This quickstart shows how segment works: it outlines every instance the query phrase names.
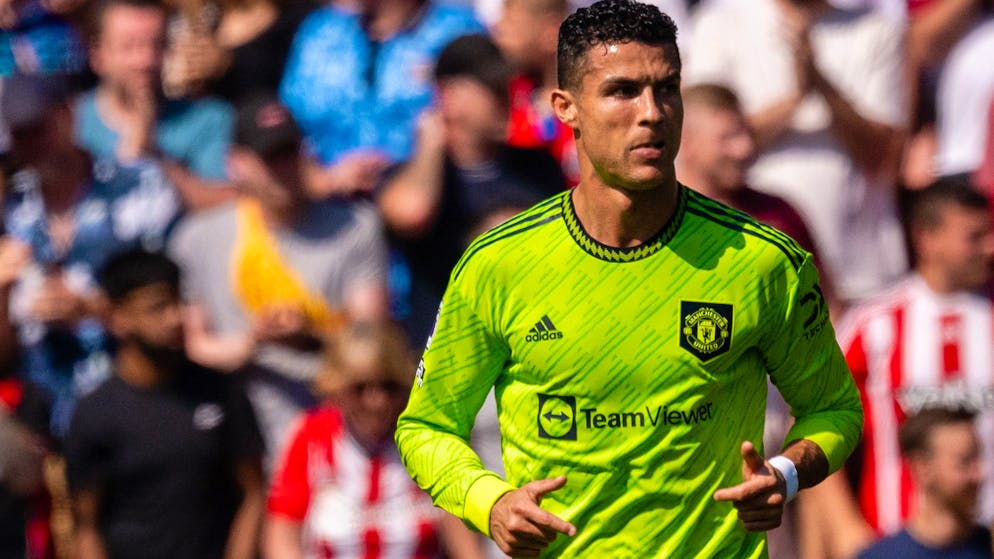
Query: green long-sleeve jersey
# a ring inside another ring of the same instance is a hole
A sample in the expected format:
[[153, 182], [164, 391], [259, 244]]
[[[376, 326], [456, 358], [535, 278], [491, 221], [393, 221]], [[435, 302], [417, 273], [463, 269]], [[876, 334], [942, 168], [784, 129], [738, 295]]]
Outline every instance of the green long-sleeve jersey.
[[[553, 197], [477, 238], [455, 267], [395, 437], [409, 472], [440, 506], [488, 534], [490, 509], [502, 494], [529, 481], [566, 475], [567, 485], [543, 499], [542, 507], [577, 526], [575, 537], [559, 536], [543, 557], [765, 557], [765, 535], [745, 532], [731, 504], [712, 500], [715, 490], [742, 482], [741, 441], [753, 441], [761, 450], [768, 374], [789, 403], [796, 420], [786, 439], [812, 440], [824, 451], [834, 472], [856, 445], [863, 423], [859, 395], [834, 336], [811, 257], [784, 234], [681, 186], [678, 207], [669, 225], [652, 240], [631, 249], [611, 248], [589, 237], [577, 219], [569, 192]], [[495, 387], [507, 482], [485, 469], [468, 444], [474, 418], [491, 387]]]

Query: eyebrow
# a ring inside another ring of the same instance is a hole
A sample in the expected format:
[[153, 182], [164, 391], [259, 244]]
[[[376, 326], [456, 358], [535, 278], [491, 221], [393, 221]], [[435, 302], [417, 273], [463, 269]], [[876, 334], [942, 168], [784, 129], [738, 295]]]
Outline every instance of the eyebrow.
[[[646, 83], [646, 80], [638, 78], [631, 78], [619, 76], [607, 77], [601, 86], [606, 87], [629, 86], [640, 86]], [[659, 80], [651, 80], [655, 83], [667, 83], [678, 82], [682, 79], [679, 69], [671, 72], [666, 76]]]

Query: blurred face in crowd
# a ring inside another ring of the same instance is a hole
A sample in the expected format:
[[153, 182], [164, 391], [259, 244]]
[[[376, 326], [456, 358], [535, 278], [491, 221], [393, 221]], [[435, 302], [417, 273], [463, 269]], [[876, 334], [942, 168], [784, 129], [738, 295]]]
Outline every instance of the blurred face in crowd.
[[484, 145], [502, 142], [506, 136], [508, 113], [507, 103], [492, 91], [474, 79], [466, 77], [444, 78], [438, 85], [440, 111], [449, 145]]
[[[509, 0], [505, 3], [501, 18], [493, 29], [494, 39], [504, 55], [513, 65], [525, 72], [538, 72], [555, 60], [559, 25], [563, 17], [551, 6], [531, 5], [535, 0]], [[547, 4], [550, 2], [540, 2], [537, 4]]]
[[92, 48], [91, 64], [104, 83], [124, 92], [147, 91], [150, 87], [153, 91], [158, 90], [165, 42], [166, 15], [163, 9], [152, 6], [113, 5], [103, 13], [100, 34]]
[[928, 441], [927, 450], [909, 459], [909, 464], [920, 490], [930, 498], [934, 504], [953, 512], [963, 518], [972, 519], [977, 505], [979, 488], [984, 476], [980, 453], [979, 442], [972, 422], [959, 422], [937, 426], [932, 432]]
[[43, 118], [35, 122], [10, 129], [11, 145], [11, 156], [17, 164], [33, 168], [43, 179], [59, 168], [65, 165], [65, 159], [69, 153], [77, 150], [73, 138], [73, 120], [71, 108], [63, 103], [49, 109]]
[[303, 198], [300, 155], [298, 149], [287, 149], [263, 158], [251, 150], [240, 146], [234, 146], [231, 151], [228, 160], [229, 175], [241, 193], [256, 199], [265, 207], [278, 212], [293, 210]]
[[184, 344], [181, 310], [181, 298], [177, 288], [167, 283], [156, 283], [136, 289], [125, 296], [122, 300], [111, 304], [111, 327], [115, 336], [124, 341], [137, 344], [150, 354], [175, 353], [182, 352]]
[[746, 172], [756, 153], [756, 146], [744, 117], [736, 111], [716, 108], [695, 104], [687, 104], [681, 145], [677, 166], [690, 170], [694, 176], [698, 176], [707, 181], [709, 187], [725, 192], [731, 192], [744, 187]]
[[383, 371], [379, 362], [371, 352], [376, 351], [371, 347], [359, 345], [346, 350], [345, 365], [348, 369], [349, 381], [337, 395], [335, 402], [342, 413], [349, 430], [356, 439], [367, 445], [376, 446], [389, 443], [392, 439], [397, 421], [406, 404], [411, 385], [399, 382]]
[[942, 208], [940, 221], [936, 226], [919, 231], [916, 236], [919, 262], [921, 267], [929, 267], [943, 279], [946, 288], [951, 291], [982, 289], [989, 283], [994, 262], [994, 225], [990, 211], [966, 207], [951, 202]]

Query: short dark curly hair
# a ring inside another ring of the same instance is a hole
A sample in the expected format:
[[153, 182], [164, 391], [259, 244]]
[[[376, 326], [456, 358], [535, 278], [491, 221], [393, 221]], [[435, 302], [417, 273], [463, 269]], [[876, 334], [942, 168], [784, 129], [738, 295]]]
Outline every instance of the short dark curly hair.
[[631, 0], [601, 0], [588, 7], [578, 9], [563, 22], [559, 31], [557, 56], [559, 88], [576, 89], [579, 85], [586, 54], [593, 47], [610, 43], [620, 43], [637, 42], [655, 46], [670, 44], [676, 45], [677, 27], [671, 18], [659, 10], [656, 6]]

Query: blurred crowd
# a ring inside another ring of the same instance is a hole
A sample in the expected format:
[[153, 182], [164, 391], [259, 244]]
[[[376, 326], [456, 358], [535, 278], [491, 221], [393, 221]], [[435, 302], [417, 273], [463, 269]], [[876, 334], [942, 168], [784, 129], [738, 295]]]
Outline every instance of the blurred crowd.
[[[471, 239], [512, 215], [580, 181], [572, 130], [555, 119], [548, 99], [555, 86], [558, 25], [577, 5], [565, 0], [87, 0], [0, 0], [0, 557], [497, 557], [497, 549], [438, 508], [410, 480], [393, 446], [392, 430], [414, 377], [418, 351], [428, 340], [450, 271]], [[991, 554], [989, 528], [994, 520], [994, 212], [994, 5], [988, 0], [654, 0], [680, 27], [685, 122], [677, 169], [680, 182], [782, 230], [815, 255], [840, 343], [863, 395], [866, 428], [860, 449], [842, 471], [791, 504], [787, 521], [770, 536], [772, 559], [850, 559], [876, 544], [912, 557], [913, 546]], [[472, 441], [488, 468], [502, 470], [493, 398], [482, 409]], [[770, 385], [766, 448], [775, 453], [789, 427], [789, 410]]]

